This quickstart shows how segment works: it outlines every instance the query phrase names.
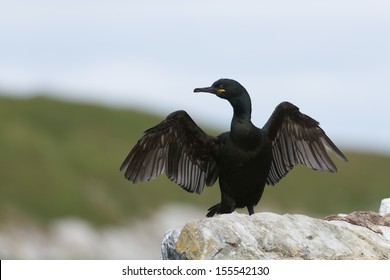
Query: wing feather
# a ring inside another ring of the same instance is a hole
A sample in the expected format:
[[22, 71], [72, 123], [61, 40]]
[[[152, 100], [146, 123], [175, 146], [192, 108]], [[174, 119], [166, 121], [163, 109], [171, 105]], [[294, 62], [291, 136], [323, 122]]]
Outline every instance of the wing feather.
[[120, 168], [121, 171], [125, 170], [125, 177], [132, 182], [135, 183], [151, 180], [165, 172], [168, 178], [179, 185], [187, 191], [201, 193], [205, 185], [213, 185], [218, 177], [218, 169], [215, 157], [218, 150], [218, 142], [217, 138], [209, 136], [200, 129], [185, 111], [176, 111], [171, 114], [163, 121], [159, 124], [145, 131], [144, 135], [136, 144], [126, 157]]
[[263, 128], [266, 130], [269, 138], [272, 142], [272, 151], [273, 159], [266, 183], [274, 185], [279, 181], [297, 164], [303, 164], [315, 170], [331, 172], [336, 172], [337, 168], [327, 153], [326, 147], [333, 151], [342, 160], [347, 161], [346, 157], [328, 137], [323, 130], [319, 127], [319, 123], [315, 120], [299, 111], [298, 107], [288, 102], [283, 102], [278, 105], [268, 121]]

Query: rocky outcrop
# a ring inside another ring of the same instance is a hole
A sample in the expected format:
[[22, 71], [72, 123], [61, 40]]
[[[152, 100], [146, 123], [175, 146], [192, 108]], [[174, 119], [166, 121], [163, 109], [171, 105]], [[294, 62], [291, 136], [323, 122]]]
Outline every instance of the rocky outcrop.
[[353, 215], [342, 216], [340, 219], [335, 216], [328, 217], [329, 220], [316, 219], [302, 215], [294, 215], [290, 214], [280, 215], [272, 213], [258, 213], [251, 216], [235, 213], [223, 215], [213, 218], [208, 218], [190, 221], [180, 230], [171, 230], [166, 233], [162, 246], [162, 259], [169, 259], [390, 259], [390, 216], [386, 212], [381, 215], [373, 212], [354, 212]]
[[334, 215], [325, 217], [325, 220], [330, 221], [335, 221], [335, 220], [348, 222], [348, 223], [368, 228], [369, 229], [376, 233], [383, 234], [383, 233], [379, 226], [383, 226], [390, 227], [390, 215], [383, 216], [375, 212], [371, 211], [356, 211], [346, 215]]

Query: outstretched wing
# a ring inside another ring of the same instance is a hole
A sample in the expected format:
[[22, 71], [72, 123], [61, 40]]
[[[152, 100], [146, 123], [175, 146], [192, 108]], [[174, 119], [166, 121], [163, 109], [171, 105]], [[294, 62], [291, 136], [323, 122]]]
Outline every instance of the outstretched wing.
[[267, 184], [275, 184], [279, 181], [298, 163], [311, 167], [312, 169], [330, 172], [336, 172], [337, 168], [327, 153], [325, 146], [334, 152], [342, 161], [347, 161], [346, 157], [342, 153], [319, 126], [318, 122], [310, 117], [300, 112], [298, 107], [288, 102], [283, 102], [278, 105], [268, 121], [263, 128], [267, 131], [269, 139], [272, 141], [272, 149], [273, 159], [271, 165], [270, 171], [267, 178]]
[[143, 136], [132, 149], [121, 166], [120, 171], [125, 170], [125, 177], [134, 183], [150, 180], [165, 172], [168, 178], [179, 185], [188, 192], [194, 192], [201, 193], [205, 184], [210, 185], [214, 184], [218, 176], [218, 170], [216, 162], [214, 158], [217, 151], [217, 139], [208, 135], [202, 131], [185, 111], [177, 111], [172, 113], [163, 121], [159, 124], [145, 131]]

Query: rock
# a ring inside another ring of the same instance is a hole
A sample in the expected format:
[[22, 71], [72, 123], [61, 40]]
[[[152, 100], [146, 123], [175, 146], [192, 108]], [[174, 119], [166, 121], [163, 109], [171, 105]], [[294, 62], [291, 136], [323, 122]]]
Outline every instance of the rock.
[[378, 213], [371, 211], [356, 211], [349, 214], [345, 214], [331, 215], [324, 218], [329, 221], [334, 220], [345, 221], [349, 223], [365, 227], [377, 233], [382, 234], [383, 233], [378, 226], [385, 226], [390, 227], [390, 198], [385, 198], [387, 199], [382, 199], [379, 211]]
[[251, 216], [245, 214], [231, 213], [212, 218], [207, 218], [190, 221], [180, 230], [171, 230], [166, 233], [162, 247], [162, 259], [390, 259], [390, 228], [382, 225], [375, 225], [383, 234], [379, 234], [365, 227], [351, 224], [345, 221], [328, 221], [301, 215], [293, 215], [289, 214], [281, 215], [270, 213], [258, 213]]
[[390, 227], [390, 215], [383, 216], [378, 213], [371, 211], [356, 211], [346, 215], [334, 215], [325, 217], [325, 220], [330, 221], [338, 220], [339, 221], [345, 221], [352, 224], [357, 225], [368, 228], [376, 233], [383, 234], [379, 226], [383, 226]]
[[379, 214], [383, 216], [388, 215], [390, 215], [390, 198], [384, 198], [386, 199], [382, 199], [379, 211]]
[[174, 229], [170, 229], [172, 230], [169, 230], [165, 233], [161, 248], [162, 259], [166, 259], [173, 260], [178, 260], [182, 259], [181, 255], [175, 250], [175, 244], [178, 239], [180, 233], [176, 230]]

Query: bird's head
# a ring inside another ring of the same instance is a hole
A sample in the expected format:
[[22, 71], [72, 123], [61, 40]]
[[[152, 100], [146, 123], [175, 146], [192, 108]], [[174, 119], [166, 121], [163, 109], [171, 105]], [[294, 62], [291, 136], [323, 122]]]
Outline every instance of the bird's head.
[[196, 88], [195, 87], [194, 92], [206, 92], [214, 94], [221, 98], [225, 99], [230, 100], [236, 97], [240, 97], [242, 95], [248, 95], [247, 91], [246, 90], [241, 84], [234, 80], [230, 79], [220, 79], [215, 82], [209, 87], [200, 88]]

